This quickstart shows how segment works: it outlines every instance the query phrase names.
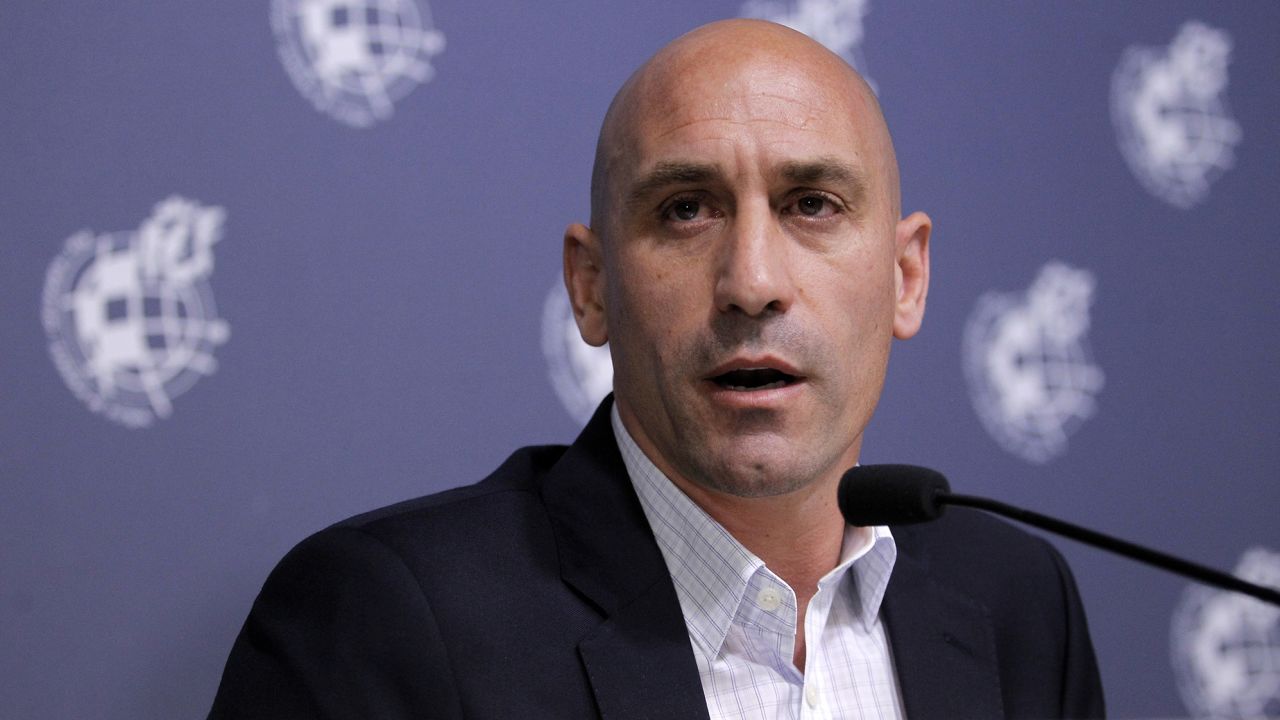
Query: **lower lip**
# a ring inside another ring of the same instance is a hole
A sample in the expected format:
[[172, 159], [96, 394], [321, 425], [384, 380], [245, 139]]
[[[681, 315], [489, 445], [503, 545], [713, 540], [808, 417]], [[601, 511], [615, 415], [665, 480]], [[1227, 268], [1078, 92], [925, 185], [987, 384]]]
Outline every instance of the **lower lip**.
[[736, 409], [778, 409], [787, 403], [793, 401], [803, 390], [806, 383], [804, 379], [799, 379], [780, 387], [754, 390], [734, 390], [726, 388], [710, 380], [705, 380], [704, 385], [711, 400], [716, 404]]

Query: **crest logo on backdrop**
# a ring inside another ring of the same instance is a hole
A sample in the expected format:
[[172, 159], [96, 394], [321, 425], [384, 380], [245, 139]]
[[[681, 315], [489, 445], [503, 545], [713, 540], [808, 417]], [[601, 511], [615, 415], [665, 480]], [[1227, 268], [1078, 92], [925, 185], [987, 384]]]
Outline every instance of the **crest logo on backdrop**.
[[553, 387], [566, 411], [576, 420], [583, 423], [587, 422], [603, 398], [612, 390], [613, 370], [608, 345], [596, 348], [583, 341], [577, 327], [567, 293], [562, 283], [553, 286], [544, 303], [542, 322], [542, 345]]
[[43, 291], [42, 318], [52, 359], [69, 389], [89, 408], [129, 428], [144, 427], [172, 413], [172, 400], [217, 368], [212, 349], [227, 340], [230, 326], [218, 317], [208, 279], [214, 266], [213, 246], [220, 238], [225, 211], [175, 196], [160, 203], [137, 230], [96, 235], [86, 229], [70, 237], [49, 266]]
[[1228, 110], [1225, 93], [1228, 82], [1227, 68], [1232, 43], [1228, 33], [1191, 20], [1183, 25], [1167, 49], [1135, 46], [1126, 50], [1111, 80], [1111, 113], [1123, 156], [1136, 177], [1150, 193], [1176, 207], [1187, 209], [1207, 198], [1211, 184], [1234, 164], [1234, 147], [1239, 143], [1243, 132]]
[[861, 46], [864, 35], [863, 19], [869, 11], [869, 0], [749, 0], [741, 7], [741, 17], [764, 19], [787, 26], [809, 36], [843, 58], [859, 71], [874, 89], [875, 85], [867, 74], [866, 62], [862, 55]]
[[[1195, 717], [1234, 718], [1280, 718], [1280, 608], [1245, 595], [1195, 585], [1186, 590], [1174, 613], [1171, 632], [1172, 662], [1184, 702]], [[1251, 582], [1280, 589], [1280, 554], [1263, 548], [1252, 548], [1243, 555], [1236, 569], [1235, 575]]]
[[1069, 435], [1095, 411], [1095, 396], [1103, 386], [1103, 373], [1092, 360], [1086, 336], [1090, 323], [1089, 313], [1095, 282], [1091, 273], [1055, 261], [1045, 264], [1026, 293], [989, 292], [980, 297], [966, 324], [963, 339], [963, 363], [973, 405], [984, 427], [1005, 450], [1032, 463], [1046, 463], [1065, 452]]
[[444, 50], [446, 38], [432, 26], [425, 0], [272, 0], [271, 21], [282, 63], [296, 88], [320, 111], [347, 125], [364, 128], [392, 116], [394, 103], [434, 76], [431, 58]]

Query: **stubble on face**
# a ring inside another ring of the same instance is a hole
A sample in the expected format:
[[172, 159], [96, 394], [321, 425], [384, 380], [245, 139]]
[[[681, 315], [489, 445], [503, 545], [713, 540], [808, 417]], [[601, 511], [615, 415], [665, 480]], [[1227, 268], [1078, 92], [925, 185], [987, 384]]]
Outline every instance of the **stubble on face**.
[[[646, 403], [627, 402], [633, 396], [623, 391], [620, 397], [629, 414], [642, 412], [650, 418], [661, 415], [666, 423], [645, 423], [646, 439], [660, 440], [663, 457], [675, 468], [675, 474], [704, 487], [739, 497], [763, 497], [789, 493], [803, 486], [817, 472], [816, 462], [779, 464], [779, 446], [788, 442], [778, 430], [794, 420], [783, 411], [768, 408], [746, 409], [728, 415], [710, 412], [704, 404], [686, 401], [701, 391], [695, 386], [688, 393], [672, 392], [656, 394], [649, 400], [661, 402], [661, 408], [645, 407]], [[706, 325], [704, 331], [679, 337], [652, 370], [662, 383], [672, 386], [688, 383], [698, 383], [727, 358], [738, 356], [782, 356], [801, 368], [832, 367], [834, 353], [828, 339], [786, 314], [761, 320], [738, 314], [717, 314]], [[823, 394], [817, 377], [808, 377], [820, 401], [833, 413], [840, 399]]]

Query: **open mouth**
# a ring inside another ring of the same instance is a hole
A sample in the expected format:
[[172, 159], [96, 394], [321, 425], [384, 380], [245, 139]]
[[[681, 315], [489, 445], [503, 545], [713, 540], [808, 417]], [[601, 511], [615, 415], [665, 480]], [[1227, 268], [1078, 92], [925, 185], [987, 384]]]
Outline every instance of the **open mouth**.
[[783, 387], [798, 381], [798, 377], [773, 368], [746, 368], [729, 371], [709, 378], [713, 383], [727, 390], [743, 392], [774, 389]]

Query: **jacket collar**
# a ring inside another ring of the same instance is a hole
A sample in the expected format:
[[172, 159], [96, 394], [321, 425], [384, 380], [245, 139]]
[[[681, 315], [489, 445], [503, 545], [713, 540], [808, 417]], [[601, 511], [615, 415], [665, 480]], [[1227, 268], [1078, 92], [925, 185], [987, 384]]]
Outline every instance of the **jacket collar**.
[[579, 643], [579, 651], [602, 718], [708, 717], [699, 675], [673, 583], [627, 474], [610, 425], [611, 396], [605, 400], [578, 438], [549, 473], [542, 494], [558, 543], [561, 578], [600, 610], [604, 618], [601, 624]]

